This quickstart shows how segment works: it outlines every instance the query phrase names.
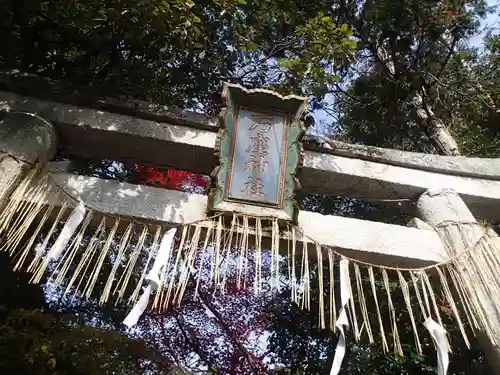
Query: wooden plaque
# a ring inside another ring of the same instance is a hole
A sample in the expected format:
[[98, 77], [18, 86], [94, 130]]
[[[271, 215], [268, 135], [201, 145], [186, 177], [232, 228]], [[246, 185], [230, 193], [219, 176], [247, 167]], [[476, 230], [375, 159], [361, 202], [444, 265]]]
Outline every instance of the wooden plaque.
[[300, 119], [307, 106], [307, 98], [292, 95], [284, 97], [271, 91], [260, 89], [247, 90], [238, 85], [225, 84], [222, 95], [225, 105], [219, 117], [220, 129], [216, 146], [217, 165], [212, 174], [213, 187], [209, 197], [209, 211], [214, 212], [236, 212], [258, 216], [267, 216], [295, 222], [298, 214], [298, 208], [295, 198], [295, 194], [300, 185], [296, 175], [302, 163], [303, 155], [301, 140], [305, 130]]

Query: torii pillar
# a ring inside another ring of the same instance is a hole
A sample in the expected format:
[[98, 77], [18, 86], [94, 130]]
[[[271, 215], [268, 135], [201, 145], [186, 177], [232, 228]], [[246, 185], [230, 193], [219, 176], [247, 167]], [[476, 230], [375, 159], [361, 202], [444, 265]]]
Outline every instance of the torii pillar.
[[[453, 189], [431, 189], [421, 195], [417, 203], [418, 214], [421, 219], [435, 228], [443, 241], [451, 246], [453, 255], [463, 252], [476, 244], [479, 239], [483, 237], [486, 229], [479, 224], [459, 195]], [[477, 337], [478, 341], [490, 367], [493, 375], [500, 375], [500, 305], [500, 301], [496, 301], [497, 307], [490, 296], [482, 289], [480, 283], [472, 282], [474, 288], [471, 292], [476, 294], [485, 308], [485, 315], [491, 329], [491, 335], [497, 343], [492, 342], [484, 332], [478, 332]], [[500, 249], [500, 239], [493, 230], [488, 229], [490, 240]], [[466, 225], [456, 225], [451, 222], [470, 223]], [[437, 226], [448, 221], [451, 225]]]
[[50, 123], [38, 116], [26, 113], [12, 112], [0, 113], [0, 213], [8, 201], [10, 196], [32, 165], [38, 161], [49, 161], [54, 157], [56, 150], [56, 134], [54, 128]]

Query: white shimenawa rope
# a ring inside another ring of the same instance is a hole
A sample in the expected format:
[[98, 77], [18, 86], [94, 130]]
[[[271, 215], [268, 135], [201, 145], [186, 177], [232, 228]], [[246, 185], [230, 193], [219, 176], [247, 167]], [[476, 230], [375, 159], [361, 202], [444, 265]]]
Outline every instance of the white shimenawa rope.
[[350, 297], [349, 288], [350, 279], [349, 274], [349, 261], [343, 258], [340, 262], [340, 277], [341, 299], [341, 309], [340, 314], [337, 320], [336, 325], [340, 333], [335, 353], [330, 375], [337, 375], [340, 371], [342, 363], [346, 350], [346, 339], [345, 332], [349, 327], [349, 323], [347, 313], [347, 308]]
[[430, 317], [425, 320], [424, 325], [426, 327], [430, 334], [437, 352], [437, 359], [438, 363], [437, 374], [440, 375], [446, 375], [448, 370], [449, 362], [449, 345], [446, 336], [446, 330], [439, 324]]
[[146, 277], [149, 282], [148, 286], [144, 290], [142, 295], [136, 303], [123, 322], [123, 324], [130, 328], [137, 324], [140, 317], [148, 306], [150, 297], [153, 291], [157, 289], [160, 285], [161, 281], [160, 277], [162, 269], [165, 265], [171, 254], [176, 228], [172, 228], [164, 234], [159, 247], [159, 250], [152, 268]]

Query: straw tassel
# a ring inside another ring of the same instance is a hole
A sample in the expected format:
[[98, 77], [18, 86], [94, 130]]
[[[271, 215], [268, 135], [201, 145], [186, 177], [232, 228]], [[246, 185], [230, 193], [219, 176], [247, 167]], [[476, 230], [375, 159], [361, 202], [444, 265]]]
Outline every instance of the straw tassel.
[[[99, 234], [99, 237], [95, 237], [95, 240], [91, 242], [88, 249], [86, 262], [84, 263], [84, 267], [81, 273], [81, 277], [79, 277], [78, 282], [75, 288], [73, 293], [72, 302], [80, 292], [81, 287], [83, 284], [85, 279], [87, 279], [87, 283], [89, 282], [89, 278], [88, 278], [87, 274], [91, 266], [93, 258], [96, 253], [98, 245], [103, 234], [104, 234], [104, 230], [102, 228]], [[83, 290], [81, 294], [83, 295]]]
[[336, 304], [335, 297], [335, 280], [334, 275], [335, 277], [334, 270], [335, 264], [334, 259], [334, 255], [332, 251], [329, 251], [328, 254], [329, 263], [330, 289], [330, 326], [332, 330], [336, 329], [334, 325], [337, 320]]
[[[265, 228], [271, 236], [270, 267], [270, 281], [274, 290], [280, 287], [280, 276], [287, 275], [291, 283], [291, 300], [305, 309], [310, 309], [310, 284], [309, 251], [316, 254], [319, 291], [319, 327], [325, 328], [325, 303], [329, 306], [328, 318], [330, 330], [337, 319], [335, 295], [335, 257], [339, 255], [334, 249], [327, 248], [302, 234], [300, 229], [271, 217], [253, 217], [233, 212], [230, 228], [224, 227], [226, 219], [221, 215], [200, 222], [182, 225], [179, 246], [172, 246], [153, 280], [148, 278], [147, 270], [154, 258], [154, 249], [143, 255], [146, 239], [150, 237], [146, 223], [135, 233], [135, 224], [129, 223], [120, 239], [118, 250], [99, 301], [104, 304], [115, 294], [117, 303], [125, 298], [145, 309], [150, 295], [156, 292], [153, 308], [160, 311], [180, 302], [196, 271], [195, 297], [207, 278], [215, 291], [223, 291], [228, 275], [227, 268], [231, 260], [236, 258], [237, 286], [246, 288], [251, 268], [248, 263], [254, 261], [254, 293], [262, 291], [262, 275], [263, 259], [262, 238]], [[111, 257], [110, 251], [118, 230], [120, 219], [100, 214], [97, 228], [87, 241], [86, 233], [95, 215], [91, 209], [79, 210], [79, 220], [73, 220], [76, 208], [63, 223], [69, 208], [84, 205], [57, 186], [40, 167], [31, 170], [13, 192], [0, 217], [0, 234], [2, 238], [2, 249], [14, 259], [14, 270], [26, 268], [32, 275], [31, 282], [40, 282], [48, 270], [52, 272], [49, 279], [58, 287], [64, 284], [64, 294], [72, 290], [75, 294], [82, 288], [82, 296], [89, 298], [103, 270], [104, 262]], [[416, 296], [420, 310], [427, 322], [436, 319], [438, 327], [443, 327], [437, 297], [442, 295], [458, 325], [465, 342], [469, 345], [464, 322], [474, 331], [482, 330], [494, 341], [490, 316], [491, 310], [500, 307], [487, 305], [478, 295], [478, 290], [496, 300], [500, 300], [500, 252], [495, 243], [496, 235], [487, 231], [475, 241], [479, 231], [477, 223], [447, 223], [440, 225], [440, 234], [451, 259], [436, 266], [417, 269], [388, 268], [366, 264], [384, 351], [389, 350], [377, 295], [383, 287], [387, 296], [390, 322], [395, 351], [402, 354], [392, 293], [389, 282], [389, 270], [396, 272], [413, 330], [418, 353], [422, 349], [411, 297]], [[360, 262], [350, 260], [354, 271], [357, 297], [354, 297], [352, 281], [344, 282], [349, 296], [345, 311], [347, 319], [351, 318], [354, 337], [358, 340], [365, 329], [370, 342], [374, 341], [374, 333], [369, 320], [372, 306], [366, 301]], [[450, 240], [452, 236], [460, 236], [469, 243], [476, 241], [471, 248], [456, 256]], [[281, 270], [280, 240], [282, 235], [287, 238], [287, 270]], [[325, 302], [323, 260], [328, 255], [329, 281], [328, 300]], [[302, 237], [302, 255], [299, 275], [298, 270], [297, 237]], [[157, 248], [160, 241], [162, 228], [158, 226], [153, 242], [153, 249]], [[380, 269], [382, 281], [375, 282], [374, 267]], [[249, 247], [249, 235], [255, 235], [254, 252]], [[130, 287], [136, 270], [140, 276], [138, 283]], [[138, 238], [133, 251], [128, 248], [135, 234]], [[431, 284], [430, 275], [437, 275], [439, 284]], [[114, 225], [108, 234], [106, 224], [113, 220]], [[210, 271], [208, 277], [204, 270], [208, 260]], [[202, 230], [204, 234], [203, 246], [199, 246]], [[58, 198], [58, 207], [53, 206], [54, 196]], [[148, 284], [139, 298], [145, 279]], [[359, 311], [362, 323], [359, 328], [357, 319]]]
[[[215, 261], [214, 268], [215, 272], [214, 277], [215, 286], [214, 291], [218, 286], [222, 292], [224, 292], [227, 278], [227, 272], [225, 272], [225, 266], [224, 269], [222, 279], [222, 281], [220, 280], [221, 266], [224, 265], [224, 260], [228, 257], [232, 250], [233, 242], [234, 240], [237, 245], [236, 246], [240, 245], [239, 230], [239, 219], [237, 215], [233, 214], [230, 228], [228, 234], [226, 234], [227, 238], [225, 241], [221, 236], [221, 246], [218, 255]], [[238, 275], [240, 274], [238, 269]]]
[[54, 284], [58, 287], [62, 284], [70, 267], [77, 252], [80, 247], [83, 240], [84, 235], [91, 221], [93, 216], [93, 212], [89, 211], [86, 216], [82, 225], [76, 237], [72, 241], [66, 252], [62, 257], [56, 266], [49, 280], [54, 280], [54, 276], [57, 275], [55, 279]]
[[260, 293], [262, 289], [262, 225], [261, 221], [258, 217], [256, 220], [256, 246], [255, 264], [256, 270], [255, 275], [256, 273], [255, 286], [255, 294]]
[[156, 290], [155, 300], [154, 298], [153, 308], [161, 310], [161, 303], [163, 296], [164, 282], [166, 274], [170, 271], [170, 259], [172, 258], [172, 254], [174, 250], [174, 241], [177, 229], [172, 228], [164, 234], [160, 243], [159, 249], [151, 270], [146, 277], [152, 286], [152, 291]]
[[385, 269], [382, 269], [382, 274], [384, 286], [386, 291], [387, 295], [391, 326], [393, 338], [394, 350], [396, 354], [403, 355], [402, 349], [399, 338], [399, 332], [398, 332], [396, 316], [391, 294], [389, 280], [387, 272]]
[[[12, 269], [15, 271], [20, 270], [23, 266], [26, 259], [29, 253], [32, 249], [34, 244], [38, 239], [38, 236], [45, 225], [48, 219], [51, 215], [54, 208], [54, 206], [49, 206], [46, 210], [38, 225], [29, 240], [24, 249], [21, 253], [18, 260]], [[17, 254], [11, 253], [14, 259]]]
[[463, 286], [461, 281], [459, 281], [458, 277], [454, 268], [447, 264], [446, 269], [447, 270], [454, 287], [460, 299], [463, 310], [467, 318], [469, 326], [474, 333], [479, 327], [478, 321], [475, 317], [474, 310], [470, 303]]
[[367, 307], [362, 282], [362, 277], [360, 269], [358, 265], [354, 263], [354, 267], [357, 289], [358, 299], [363, 319], [363, 327], [366, 327], [367, 332], [370, 343], [374, 343], [374, 340]]
[[382, 341], [382, 346], [385, 353], [389, 350], [388, 345], [386, 339], [384, 327], [382, 320], [380, 309], [377, 296], [375, 281], [373, 270], [374, 269], [370, 266], [368, 269], [370, 283], [371, 283], [372, 292], [376, 308], [377, 316], [379, 324], [380, 329], [380, 333]]
[[305, 302], [306, 298], [305, 283], [306, 285], [305, 276], [305, 259], [307, 252], [307, 243], [306, 243], [303, 238], [302, 245], [302, 256], [301, 260], [300, 279], [300, 289], [302, 290], [301, 295], [301, 304], [299, 304], [299, 305], [301, 309], [305, 309]]
[[107, 302], [111, 293], [111, 290], [115, 280], [115, 276], [122, 262], [125, 251], [128, 246], [132, 231], [134, 227], [133, 223], [129, 223], [122, 237], [116, 257], [111, 271], [109, 275], [103, 292], [100, 299], [100, 303], [104, 303]]
[[302, 274], [304, 290], [304, 297], [302, 307], [309, 311], [310, 311], [310, 276], [308, 252], [308, 244], [306, 238], [303, 238], [303, 262], [304, 268]]
[[[291, 264], [292, 260], [291, 251], [290, 236], [288, 232], [286, 237], [287, 239], [287, 263], [288, 279], [293, 281], [292, 276], [292, 272], [291, 274], [292, 268]], [[292, 302], [293, 300], [293, 291], [292, 293]], [[292, 290], [293, 288], [293, 282], [292, 284]]]
[[86, 211], [83, 203], [79, 202], [64, 225], [57, 239], [47, 254], [36, 272], [34, 279], [34, 283], [39, 283], [49, 263], [58, 259], [66, 247], [71, 238], [85, 217]]
[[[462, 286], [464, 291], [466, 295], [466, 300], [468, 300], [470, 305], [473, 312], [473, 316], [477, 320], [478, 324], [478, 328], [483, 328], [486, 332], [488, 336], [492, 339], [492, 334], [490, 326], [488, 323], [487, 314], [476, 292], [476, 288], [479, 287], [478, 283], [474, 279], [470, 273], [468, 269], [461, 269], [460, 266], [457, 266], [457, 274], [456, 276]], [[465, 277], [460, 275], [462, 272], [466, 274]], [[468, 259], [468, 253], [467, 256]]]
[[359, 341], [360, 337], [360, 332], [357, 319], [357, 315], [355, 307], [354, 299], [351, 282], [349, 275], [348, 291], [349, 289], [350, 296], [349, 300], [351, 317], [353, 323], [352, 327], [353, 325], [354, 334], [356, 341]]
[[409, 289], [408, 284], [402, 273], [399, 270], [397, 271], [401, 289], [406, 306], [411, 322], [414, 334], [415, 341], [417, 348], [417, 352], [419, 355], [422, 354], [422, 349], [420, 340], [417, 328], [410, 298]]
[[134, 250], [132, 254], [131, 254], [123, 272], [115, 288], [114, 293], [118, 292], [118, 296], [115, 304], [122, 300], [130, 280], [132, 273], [134, 270], [138, 259], [143, 250], [144, 245], [146, 238], [148, 234], [148, 226], [143, 226], [142, 230]]
[[418, 286], [418, 280], [414, 273], [415, 272], [410, 272], [409, 271], [412, 282], [414, 288], [415, 294], [417, 297], [418, 302], [420, 309], [420, 310], [426, 320], [430, 315], [430, 310], [425, 308], [422, 295], [421, 296], [420, 290]]
[[271, 284], [273, 289], [277, 289], [279, 284], [279, 228], [276, 220], [273, 218], [271, 225], [272, 234], [271, 235], [271, 261], [270, 270], [271, 274], [272, 284]]
[[193, 269], [193, 265], [199, 245], [199, 241], [201, 233], [201, 223], [197, 223], [195, 227], [194, 233], [191, 239], [190, 249], [187, 255], [184, 268], [179, 278], [178, 286], [173, 299], [175, 304], [176, 299], [179, 306], [183, 296], [188, 282], [191, 276]]
[[[214, 246], [215, 256], [215, 262], [211, 264], [211, 270], [210, 274], [211, 274], [210, 282], [215, 281], [213, 280], [218, 280], [218, 272], [220, 261], [220, 250], [222, 239], [222, 234], [223, 228], [222, 217], [220, 216], [219, 215], [216, 226], [215, 242]], [[233, 219], [234, 221], [234, 216]]]
[[[12, 241], [15, 241], [16, 234], [21, 232], [21, 236], [28, 229], [30, 222], [30, 216], [33, 221], [33, 213], [39, 211], [43, 206], [46, 200], [46, 193], [47, 187], [44, 183], [24, 190], [25, 195], [19, 198], [23, 200], [11, 200], [9, 204], [2, 214], [6, 216], [6, 219], [3, 224], [3, 228], [0, 232], [3, 232], [7, 240], [7, 244]], [[11, 206], [10, 203], [14, 203]]]
[[424, 292], [426, 286], [427, 288], [435, 315], [437, 319], [440, 326], [443, 326], [442, 320], [440, 314], [436, 299], [435, 294], [431, 285], [430, 281], [426, 272], [421, 272], [422, 278], [424, 282], [423, 285]]
[[93, 290], [105, 260], [107, 258], [111, 244], [112, 244], [120, 223], [120, 219], [115, 219], [113, 227], [108, 235], [104, 245], [101, 250], [99, 257], [95, 266], [90, 276], [89, 281], [84, 289], [83, 293], [88, 300]]
[[323, 273], [323, 269], [322, 250], [319, 244], [316, 244], [318, 276], [319, 310], [319, 325], [321, 329], [325, 329], [326, 325], [325, 323], [324, 308], [324, 294]]
[[449, 286], [445, 276], [439, 267], [437, 267], [436, 270], [438, 273], [440, 278], [441, 284], [443, 287], [444, 295], [446, 299], [452, 310], [454, 316], [459, 326], [460, 331], [465, 343], [470, 350], [470, 344], [465, 331], [462, 321], [460, 317]]
[[21, 241], [29, 230], [30, 227], [38, 215], [43, 209], [43, 208], [46, 203], [46, 196], [44, 193], [43, 186], [37, 190], [37, 197], [32, 198], [36, 203], [23, 206], [19, 210], [19, 214], [14, 221], [10, 225], [10, 230], [5, 234], [6, 242], [2, 249], [4, 251], [8, 252], [10, 256], [13, 256]]
[[297, 290], [296, 269], [295, 265], [296, 259], [296, 237], [295, 228], [292, 228], [291, 231], [292, 242], [291, 255], [291, 281], [292, 279], [291, 286], [291, 296], [292, 302], [296, 303], [297, 301]]
[[22, 200], [27, 195], [26, 193], [29, 188], [36, 185], [34, 181], [38, 180], [40, 171], [39, 168], [35, 168], [30, 170], [27, 175], [14, 191], [12, 193], [10, 197], [9, 201], [0, 216], [0, 234], [2, 234], [5, 230], [11, 223], [13, 216], [21, 209], [23, 205], [28, 204], [29, 200]]
[[246, 289], [247, 287], [247, 283], [249, 268], [248, 264], [249, 262], [249, 245], [250, 227], [248, 219], [249, 218], [245, 216], [244, 218], [246, 222], [244, 226], [246, 230], [244, 235], [243, 244], [243, 263], [244, 267], [243, 280], [243, 288]]
[[105, 226], [105, 218], [103, 217], [98, 227], [95, 231], [88, 243], [86, 248], [81, 257], [80, 261], [77, 266], [63, 294], [66, 295], [72, 287], [74, 283], [78, 280], [78, 283], [74, 291], [78, 291], [81, 284], [90, 265], [96, 249], [99, 240], [101, 236], [104, 232]]
[[195, 292], [194, 294], [195, 298], [198, 296], [198, 293], [200, 281], [202, 279], [205, 262], [205, 256], [206, 252], [209, 242], [212, 237], [213, 229], [213, 225], [210, 225], [207, 230], [205, 236], [205, 238], [202, 250], [198, 275], [196, 283]]
[[[54, 222], [52, 226], [40, 247], [37, 249], [37, 253], [27, 270], [27, 272], [35, 272], [35, 271], [43, 257], [46, 248], [56, 229], [66, 210], [68, 205], [66, 201], [60, 209]], [[29, 281], [33, 282], [34, 277]]]
[[146, 263], [143, 269], [139, 280], [134, 291], [128, 300], [128, 304], [136, 303], [139, 296], [140, 291], [146, 277], [149, 266], [153, 258], [155, 251], [158, 246], [161, 233], [161, 226], [157, 226], [153, 240], [151, 245], [149, 249], [148, 256]]
[[171, 273], [167, 291], [165, 296], [164, 292], [164, 299], [162, 299], [163, 310], [167, 309], [170, 303], [171, 299], [171, 294], [176, 280], [177, 272], [185, 242], [188, 235], [188, 230], [189, 230], [188, 226], [184, 226], [183, 229], [180, 243], [177, 249], [177, 255]]
[[237, 289], [241, 289], [242, 285], [242, 278], [244, 270], [245, 264], [244, 259], [246, 258], [246, 254], [248, 243], [248, 239], [249, 227], [248, 218], [243, 216], [243, 232], [241, 236], [240, 243], [239, 242], [240, 253], [238, 258], [237, 275]]

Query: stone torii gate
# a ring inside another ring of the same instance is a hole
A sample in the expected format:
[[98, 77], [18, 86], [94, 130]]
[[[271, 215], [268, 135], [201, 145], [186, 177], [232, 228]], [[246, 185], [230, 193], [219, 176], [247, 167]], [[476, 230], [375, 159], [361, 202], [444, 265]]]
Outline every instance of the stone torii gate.
[[[306, 235], [351, 257], [371, 263], [402, 267], [420, 267], [441, 262], [451, 257], [442, 240], [450, 241], [458, 254], [476, 242], [482, 234], [474, 227], [462, 239], [460, 233], [433, 229], [437, 224], [447, 221], [472, 223], [481, 220], [500, 220], [500, 159], [486, 159], [430, 155], [317, 140], [304, 144], [305, 151], [300, 180], [304, 192], [382, 199], [406, 199], [415, 201], [418, 216], [407, 227], [303, 211], [299, 212], [298, 223]], [[56, 147], [76, 156], [136, 162], [160, 167], [167, 166], [209, 175], [215, 163], [214, 148], [218, 129], [216, 119], [191, 112], [172, 112], [167, 108], [149, 103], [108, 100], [88, 102], [74, 96], [54, 92], [47, 84], [42, 92], [25, 84], [31, 80], [40, 82], [39, 78], [22, 76], [18, 82], [10, 77], [0, 79], [0, 108], [11, 112], [0, 123], [0, 208], [6, 205], [12, 192], [12, 181], [21, 181], [28, 165], [40, 158], [53, 159]], [[50, 169], [58, 184], [82, 200], [99, 206], [106, 213], [171, 225], [202, 220], [207, 210], [207, 196], [72, 174], [67, 162], [50, 162]], [[500, 350], [485, 336], [479, 336], [481, 345], [495, 374], [500, 374]], [[493, 336], [500, 338], [500, 319], [492, 303], [489, 318], [494, 329]], [[40, 117], [28, 116], [17, 112], [36, 114]], [[491, 232], [493, 242], [498, 238]]]

